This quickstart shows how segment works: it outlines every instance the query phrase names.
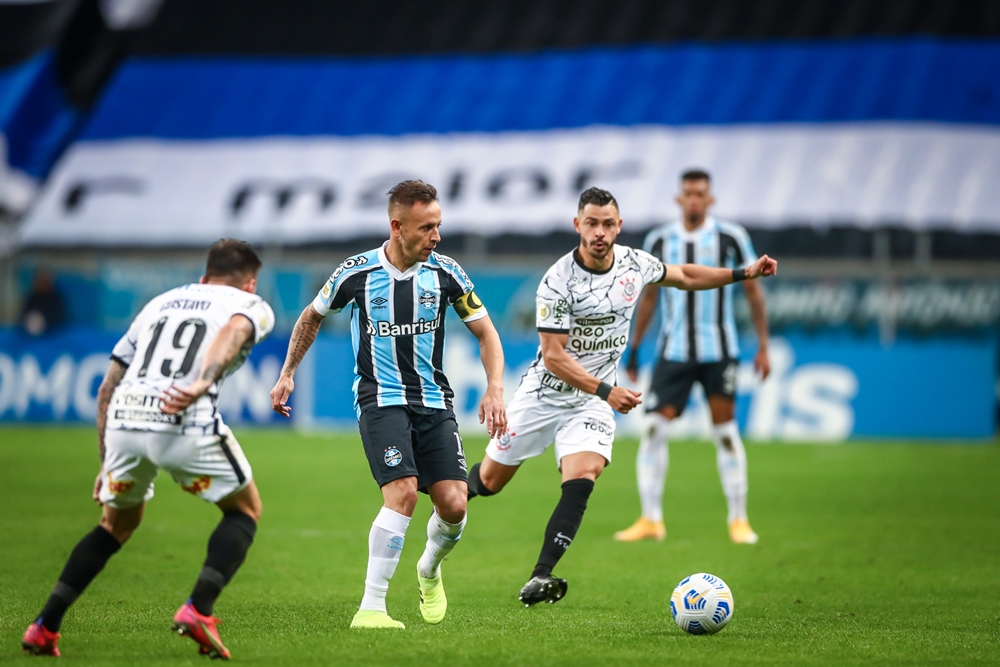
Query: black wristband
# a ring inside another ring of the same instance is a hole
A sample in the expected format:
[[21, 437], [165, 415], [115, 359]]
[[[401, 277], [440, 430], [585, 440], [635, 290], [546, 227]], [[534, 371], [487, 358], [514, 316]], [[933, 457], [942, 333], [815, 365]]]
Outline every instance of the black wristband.
[[745, 267], [740, 269], [732, 269], [732, 281], [733, 283], [746, 280], [747, 279]]
[[611, 392], [613, 387], [605, 382], [601, 381], [599, 384], [595, 392], [595, 394], [603, 400], [607, 400]]

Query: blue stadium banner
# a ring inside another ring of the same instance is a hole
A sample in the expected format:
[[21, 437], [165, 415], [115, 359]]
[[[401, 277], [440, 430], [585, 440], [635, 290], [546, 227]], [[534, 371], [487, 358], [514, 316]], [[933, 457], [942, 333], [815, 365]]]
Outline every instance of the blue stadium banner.
[[[42, 337], [29, 336], [17, 330], [0, 330], [0, 421], [49, 422], [94, 422], [96, 413], [98, 388], [109, 364], [109, 354], [119, 335], [94, 330], [71, 328]], [[287, 346], [287, 338], [271, 337], [257, 346], [243, 367], [227, 380], [220, 398], [220, 410], [227, 421], [263, 424], [288, 423], [271, 410], [269, 391], [278, 376]]]
[[[753, 341], [745, 341], [738, 379], [738, 420], [749, 438], [758, 440], [839, 442], [853, 438], [990, 438], [996, 431], [997, 340], [992, 337], [901, 339], [884, 348], [875, 336], [856, 336], [839, 332], [825, 332], [814, 335], [790, 334], [773, 339], [770, 348], [772, 375], [760, 384], [752, 368]], [[312, 413], [315, 425], [355, 426], [350, 383], [352, 353], [349, 338], [321, 338], [311, 356], [317, 382]], [[445, 369], [456, 395], [456, 412], [467, 435], [483, 433], [475, 413], [486, 384], [474, 339], [454, 327], [445, 353]], [[536, 357], [537, 338], [503, 339], [507, 365], [505, 386], [509, 401], [527, 365]], [[689, 407], [671, 430], [676, 437], [709, 437], [709, 417], [704, 398], [696, 388]], [[619, 418], [619, 434], [638, 435], [642, 426], [641, 410]], [[651, 340], [641, 351], [645, 364], [638, 388], [645, 391], [655, 353]]]

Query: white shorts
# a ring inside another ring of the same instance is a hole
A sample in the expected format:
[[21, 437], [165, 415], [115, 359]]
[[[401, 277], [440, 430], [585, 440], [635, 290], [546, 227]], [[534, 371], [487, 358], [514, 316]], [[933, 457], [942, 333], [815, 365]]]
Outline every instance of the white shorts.
[[215, 503], [247, 486], [252, 479], [252, 470], [239, 444], [228, 427], [220, 426], [220, 435], [183, 435], [166, 432], [127, 430], [108, 430], [105, 439], [106, 449], [100, 500], [117, 509], [128, 509], [152, 498], [154, 494], [153, 481], [161, 468], [167, 471], [183, 489], [209, 502]]
[[577, 407], [556, 407], [538, 400], [534, 395], [519, 392], [507, 408], [508, 429], [500, 438], [491, 440], [486, 451], [488, 456], [495, 461], [504, 465], [517, 466], [527, 459], [540, 455], [554, 442], [556, 461], [559, 466], [563, 457], [580, 452], [592, 452], [602, 455], [610, 465], [615, 431], [614, 411], [606, 401], [595, 399]]

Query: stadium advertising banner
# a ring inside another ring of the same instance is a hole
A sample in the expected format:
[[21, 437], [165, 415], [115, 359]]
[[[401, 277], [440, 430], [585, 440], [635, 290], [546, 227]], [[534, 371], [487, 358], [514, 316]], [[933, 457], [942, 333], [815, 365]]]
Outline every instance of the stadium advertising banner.
[[[41, 338], [32, 337], [15, 330], [0, 330], [0, 421], [47, 422], [94, 422], [97, 406], [97, 391], [110, 362], [110, 352], [119, 337], [115, 334], [83, 329], [66, 329]], [[280, 423], [285, 420], [272, 411], [268, 393], [276, 380], [287, 348], [287, 338], [271, 337], [255, 347], [250, 357], [237, 372], [226, 380], [219, 402], [219, 409], [227, 421], [263, 424]]]
[[[738, 376], [738, 418], [748, 437], [759, 440], [840, 441], [855, 437], [988, 438], [995, 432], [996, 414], [995, 381], [997, 364], [996, 341], [992, 338], [901, 340], [885, 349], [875, 338], [828, 333], [812, 336], [800, 334], [774, 338], [770, 347], [772, 375], [764, 384], [756, 379], [748, 353], [742, 361]], [[14, 331], [0, 332], [0, 421], [94, 421], [97, 389], [108, 365], [108, 353], [118, 337], [111, 334], [73, 330], [36, 340]], [[353, 357], [348, 336], [320, 336], [300, 367], [293, 399], [295, 425], [302, 428], [356, 428], [352, 391]], [[268, 393], [278, 377], [288, 339], [274, 336], [257, 347], [242, 369], [226, 381], [219, 407], [227, 421], [267, 425], [288, 423], [272, 411]], [[459, 327], [451, 327], [444, 367], [456, 393], [455, 408], [461, 424], [472, 433], [482, 431], [475, 413], [486, 384], [475, 341]], [[510, 399], [527, 365], [536, 357], [537, 338], [520, 337], [503, 340], [508, 369], [504, 384]], [[709, 437], [709, 419], [704, 397], [696, 389], [690, 407], [671, 429], [677, 437]], [[619, 417], [620, 433], [637, 436], [642, 427], [641, 412]], [[651, 342], [641, 352], [645, 365], [638, 388], [645, 389], [654, 352]], [[752, 341], [743, 345], [745, 352], [753, 352]]]
[[[853, 437], [989, 438], [996, 430], [995, 384], [997, 361], [995, 338], [969, 339], [901, 340], [885, 349], [876, 338], [827, 333], [813, 336], [800, 334], [773, 338], [770, 349], [772, 376], [763, 384], [755, 377], [750, 354], [755, 349], [752, 341], [746, 341], [738, 375], [738, 420], [749, 438], [762, 440], [839, 442]], [[350, 385], [342, 379], [352, 372], [352, 355], [348, 338], [319, 338], [312, 357], [315, 379], [309, 399], [312, 426], [355, 426]], [[445, 354], [445, 369], [456, 395], [455, 406], [461, 425], [470, 432], [482, 433], [476, 412], [486, 384], [475, 340], [457, 328], [452, 328]], [[537, 338], [504, 339], [507, 368], [505, 387], [510, 400], [526, 367], [536, 358]], [[696, 390], [690, 406], [671, 428], [676, 437], [709, 438], [709, 415], [703, 396]], [[620, 433], [637, 436], [642, 428], [641, 410], [619, 418]], [[646, 389], [655, 352], [651, 343], [641, 350], [645, 365], [637, 389]]]
[[[870, 41], [844, 43], [656, 46], [521, 55], [362, 59], [260, 60], [193, 58], [129, 60], [122, 66], [79, 139], [67, 151], [23, 225], [22, 240], [27, 244], [202, 245], [227, 234], [265, 243], [301, 243], [383, 233], [385, 190], [404, 178], [423, 178], [439, 187], [448, 228], [456, 232], [537, 234], [568, 229], [578, 193], [593, 184], [615, 191], [625, 220], [645, 226], [671, 217], [678, 173], [694, 164], [713, 171], [719, 215], [759, 227], [853, 225], [970, 231], [1000, 229], [1000, 105], [992, 93], [1000, 46], [987, 42]], [[614, 91], [611, 103], [594, 90]]]
[[[579, 192], [594, 184], [611, 189], [622, 204], [622, 217], [645, 224], [672, 215], [667, 196], [675, 190], [677, 175], [692, 163], [708, 167], [716, 180], [717, 214], [760, 227], [779, 227], [787, 222], [840, 223], [868, 226], [891, 220], [905, 220], [915, 227], [947, 227], [963, 230], [1000, 227], [1000, 190], [986, 184], [989, 172], [977, 166], [983, 161], [1000, 165], [1000, 133], [978, 129], [873, 125], [828, 127], [630, 128], [605, 127], [541, 132], [462, 135], [187, 142], [87, 142], [71, 148], [25, 228], [23, 239], [28, 244], [67, 245], [78, 243], [145, 245], [204, 245], [226, 235], [262, 242], [300, 243], [383, 234], [386, 228], [385, 191], [404, 178], [420, 178], [439, 187], [449, 231], [489, 235], [505, 233], [536, 234], [569, 229]], [[879, 176], [878, 155], [930, 165], [919, 173], [897, 170]], [[955, 196], [914, 198], [910, 192], [937, 193], [940, 186]]]

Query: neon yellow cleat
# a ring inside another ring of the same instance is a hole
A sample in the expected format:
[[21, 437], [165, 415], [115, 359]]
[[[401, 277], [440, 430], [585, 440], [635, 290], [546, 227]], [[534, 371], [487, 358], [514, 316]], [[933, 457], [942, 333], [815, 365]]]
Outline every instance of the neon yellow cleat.
[[640, 517], [633, 525], [626, 529], [615, 533], [613, 538], [617, 541], [631, 542], [649, 539], [654, 539], [658, 541], [663, 541], [666, 536], [666, 530], [663, 521], [655, 522], [645, 517]]
[[759, 537], [751, 528], [747, 520], [743, 519], [738, 519], [729, 523], [729, 532], [732, 541], [737, 544], [757, 544]]
[[418, 569], [417, 576], [420, 599], [420, 612], [426, 622], [432, 624], [439, 624], [444, 618], [447, 611], [447, 600], [443, 585], [440, 569], [436, 578], [426, 578], [421, 576]]
[[351, 628], [380, 629], [405, 629], [405, 625], [401, 622], [394, 620], [385, 612], [373, 610], [359, 610], [355, 615], [350, 625]]

